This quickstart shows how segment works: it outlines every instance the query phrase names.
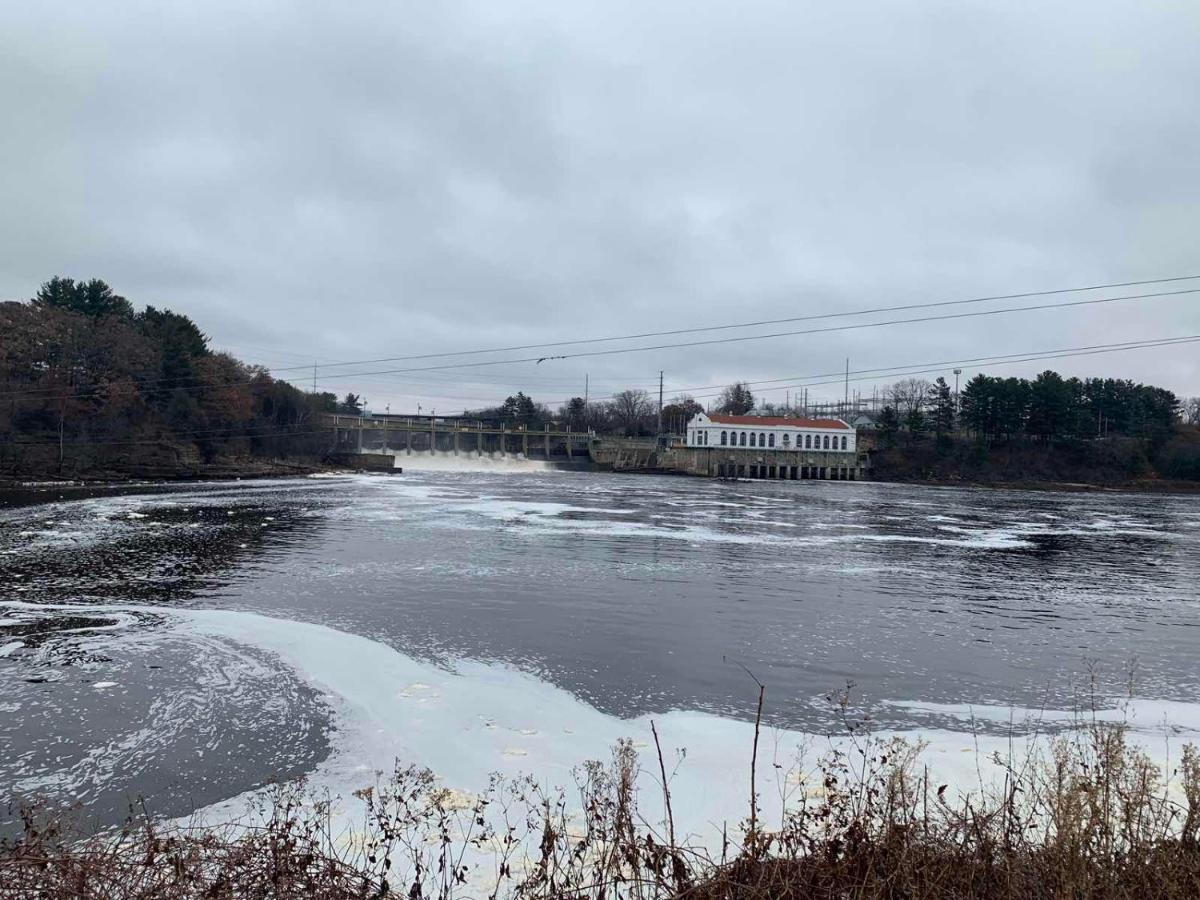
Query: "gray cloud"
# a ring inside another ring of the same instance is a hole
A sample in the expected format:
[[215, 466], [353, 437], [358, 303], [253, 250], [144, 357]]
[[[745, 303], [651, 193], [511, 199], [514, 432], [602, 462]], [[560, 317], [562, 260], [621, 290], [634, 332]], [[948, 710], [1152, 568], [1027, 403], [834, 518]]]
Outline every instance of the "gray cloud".
[[[1200, 7], [1181, 2], [1086, 2], [1009, 6], [981, 2], [556, 4], [543, 3], [179, 4], [9, 4], [0, 14], [0, 296], [27, 297], [49, 274], [101, 275], [136, 302], [168, 305], [191, 313], [223, 347], [276, 366], [536, 342], [1200, 271], [1195, 238], [1200, 208], [1200, 58], [1194, 52]], [[464, 407], [521, 388], [549, 401], [580, 392], [587, 371], [597, 393], [626, 384], [648, 385], [665, 368], [670, 388], [840, 370], [849, 355], [855, 368], [1200, 332], [1200, 294], [1121, 307], [1042, 313], [482, 370], [327, 381], [329, 387], [361, 389], [376, 404]], [[1183, 348], [1054, 363], [1066, 373], [1123, 375], [1200, 394], [1200, 355]]]

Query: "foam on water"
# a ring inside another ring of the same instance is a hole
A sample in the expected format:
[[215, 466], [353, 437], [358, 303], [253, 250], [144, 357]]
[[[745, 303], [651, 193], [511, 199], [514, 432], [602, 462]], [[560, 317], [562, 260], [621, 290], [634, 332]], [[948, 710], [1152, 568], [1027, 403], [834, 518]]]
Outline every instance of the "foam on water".
[[[445, 786], [469, 793], [486, 788], [490, 774], [531, 775], [547, 786], [573, 785], [572, 769], [588, 759], [605, 758], [616, 740], [629, 737], [643, 753], [645, 814], [656, 815], [657, 789], [649, 770], [653, 745], [651, 718], [657, 726], [669, 768], [679, 763], [671, 785], [677, 819], [695, 829], [699, 840], [711, 841], [745, 815], [745, 786], [741, 777], [753, 743], [753, 723], [707, 713], [681, 710], [629, 719], [606, 715], [549, 682], [510, 667], [463, 659], [446, 668], [409, 657], [380, 642], [325, 626], [231, 610], [92, 605], [55, 605], [59, 611], [102, 613], [117, 620], [110, 628], [122, 627], [148, 611], [166, 620], [170, 633], [236, 652], [239, 647], [274, 658], [324, 695], [334, 713], [333, 753], [312, 772], [312, 783], [351, 804], [351, 795], [397, 763], [432, 767]], [[923, 761], [936, 779], [966, 793], [1000, 774], [991, 759], [1030, 745], [1039, 726], [1066, 727], [1091, 720], [1128, 722], [1136, 742], [1161, 761], [1172, 755], [1164, 736], [1179, 740], [1200, 736], [1200, 705], [1151, 700], [1115, 705], [1085, 715], [1063, 710], [1035, 711], [984, 704], [974, 706], [898, 701], [891, 705], [946, 724], [932, 729], [879, 733], [880, 738], [899, 736], [924, 742]], [[764, 816], [778, 816], [785, 798], [804, 786], [819, 756], [849, 741], [795, 730], [767, 729], [759, 746]], [[70, 773], [44, 773], [22, 787], [76, 780], [118, 769], [124, 754], [135, 753], [155, 736], [133, 730]], [[253, 792], [208, 807], [201, 817], [213, 822], [243, 815]], [[1015, 725], [1016, 742], [996, 729], [976, 734], [973, 724]], [[16, 616], [33, 612], [34, 606], [11, 600], [3, 604]], [[119, 682], [101, 679], [90, 686], [99, 693], [119, 689]]]
[[557, 517], [573, 513], [593, 513], [607, 515], [629, 515], [636, 511], [631, 509], [622, 510], [609, 507], [582, 506], [558, 502], [543, 502], [484, 496], [479, 498], [476, 502], [468, 502], [456, 507], [459, 512], [474, 512], [492, 519], [509, 520], [514, 518], [534, 516], [542, 518]]
[[1017, 536], [1016, 532], [1005, 530], [992, 531], [963, 531], [963, 537], [958, 539], [929, 537], [918, 535], [888, 535], [874, 534], [855, 536], [853, 540], [881, 543], [908, 543], [986, 549], [1014, 549], [1027, 548], [1035, 546], [1030, 540]]
[[18, 658], [5, 660], [4, 672], [7, 714], [23, 711], [27, 722], [0, 722], [0, 742], [7, 750], [0, 762], [0, 793], [7, 808], [0, 810], [0, 831], [12, 828], [14, 803], [37, 796], [52, 804], [76, 805], [102, 820], [122, 816], [130, 797], [144, 792], [152, 809], [181, 814], [199, 797], [206, 804], [274, 776], [294, 777], [310, 769], [320, 755], [323, 701], [273, 655], [250, 644], [206, 636], [183, 619], [156, 608], [95, 604], [64, 606], [5, 601], [3, 605], [28, 624], [37, 625], [40, 639], [18, 647]]
[[[602, 758], [619, 738], [629, 737], [642, 752], [652, 750], [651, 719], [655, 720], [667, 758], [680, 763], [671, 785], [677, 819], [712, 829], [700, 839], [714, 839], [723, 823], [733, 823], [744, 815], [744, 783], [729, 772], [742, 770], [753, 742], [753, 723], [688, 710], [624, 720], [601, 713], [560, 688], [509, 667], [462, 660], [449, 670], [415, 660], [377, 642], [323, 626], [222, 610], [192, 610], [177, 614], [201, 633], [269, 650], [328, 695], [339, 719], [335, 753], [314, 772], [313, 782], [345, 798], [397, 763], [430, 766], [448, 787], [469, 792], [483, 789], [491, 773], [532, 775], [546, 785], [572, 785], [572, 769], [587, 759]], [[881, 734], [877, 737], [901, 736], [924, 742], [924, 761], [940, 781], [969, 792], [1000, 772], [990, 760], [1038, 739], [976, 733], [965, 728]], [[783, 795], [804, 781], [820, 755], [848, 743], [848, 739], [768, 728], [759, 751], [765, 816], [779, 815]], [[1144, 702], [1133, 716], [1116, 708], [1100, 712], [1107, 721], [1129, 721], [1136, 741], [1161, 759], [1166, 754], [1162, 734], [1200, 734], [1200, 705]], [[997, 707], [972, 708], [914, 704], [912, 710], [939, 713], [965, 724], [982, 713], [997, 722], [1021, 721], [1029, 711], [1007, 711]], [[215, 820], [240, 812], [247, 798], [239, 798], [206, 811]], [[653, 810], [657, 790], [650, 775], [643, 773], [646, 796]], [[1048, 719], [1071, 724], [1065, 712], [1051, 712]]]

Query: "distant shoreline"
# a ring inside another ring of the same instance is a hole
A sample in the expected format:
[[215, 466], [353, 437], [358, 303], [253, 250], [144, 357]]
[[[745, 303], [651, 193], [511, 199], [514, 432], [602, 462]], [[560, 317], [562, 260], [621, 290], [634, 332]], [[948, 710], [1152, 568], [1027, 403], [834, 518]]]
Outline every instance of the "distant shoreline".
[[105, 470], [61, 476], [54, 473], [32, 473], [17, 475], [0, 475], [0, 491], [63, 487], [79, 487], [126, 486], [161, 483], [168, 484], [296, 477], [304, 477], [315, 474], [353, 471], [345, 467], [313, 463], [294, 464], [272, 463], [245, 463], [182, 468], [172, 472], [159, 467], [139, 472], [120, 472]]

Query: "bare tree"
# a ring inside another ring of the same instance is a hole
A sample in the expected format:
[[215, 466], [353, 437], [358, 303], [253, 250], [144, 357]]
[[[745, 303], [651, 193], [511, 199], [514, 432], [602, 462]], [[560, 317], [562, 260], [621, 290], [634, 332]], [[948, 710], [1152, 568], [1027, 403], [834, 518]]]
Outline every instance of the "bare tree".
[[682, 434], [685, 430], [688, 421], [695, 415], [704, 411], [703, 406], [689, 395], [683, 394], [678, 396], [663, 407], [663, 425], [665, 430], [670, 433]]
[[1200, 396], [1185, 399], [1182, 404], [1182, 412], [1183, 418], [1186, 424], [1194, 426], [1200, 426]]
[[916, 420], [924, 409], [934, 385], [926, 379], [908, 378], [896, 382], [888, 389], [887, 395], [902, 421]]
[[639, 430], [654, 409], [652, 402], [646, 391], [640, 390], [625, 390], [613, 395], [609, 405], [614, 425], [623, 429], [627, 432]]

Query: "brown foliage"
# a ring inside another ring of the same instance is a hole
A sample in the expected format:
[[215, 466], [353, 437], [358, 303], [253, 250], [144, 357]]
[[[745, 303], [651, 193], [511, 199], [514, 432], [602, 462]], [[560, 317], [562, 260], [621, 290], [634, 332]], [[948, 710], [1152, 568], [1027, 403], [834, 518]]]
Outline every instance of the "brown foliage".
[[720, 855], [675, 839], [668, 774], [659, 746], [656, 766], [664, 800], [662, 829], [645, 819], [638, 806], [638, 759], [630, 742], [619, 742], [609, 763], [589, 762], [576, 772], [577, 796], [544, 789], [529, 779], [494, 780], [482, 794], [470, 798], [441, 787], [429, 771], [403, 767], [359, 794], [366, 821], [348, 836], [332, 827], [330, 803], [307, 797], [302, 786], [278, 787], [266, 797], [254, 822], [213, 829], [158, 825], [143, 816], [119, 831], [81, 839], [28, 815], [25, 836], [0, 848], [0, 897], [147, 898], [317, 897], [322, 898], [603, 898], [717, 900], [845, 900], [973, 900], [1182, 900], [1200, 895], [1200, 755], [1190, 745], [1170, 778], [1127, 741], [1123, 727], [1094, 724], [1055, 740], [1021, 760], [993, 760], [1003, 777], [994, 788], [958, 798], [917, 766], [920, 746], [853, 736], [845, 750], [832, 753], [814, 771], [813, 785], [773, 830], [746, 821], [738, 847], [726, 840]]

